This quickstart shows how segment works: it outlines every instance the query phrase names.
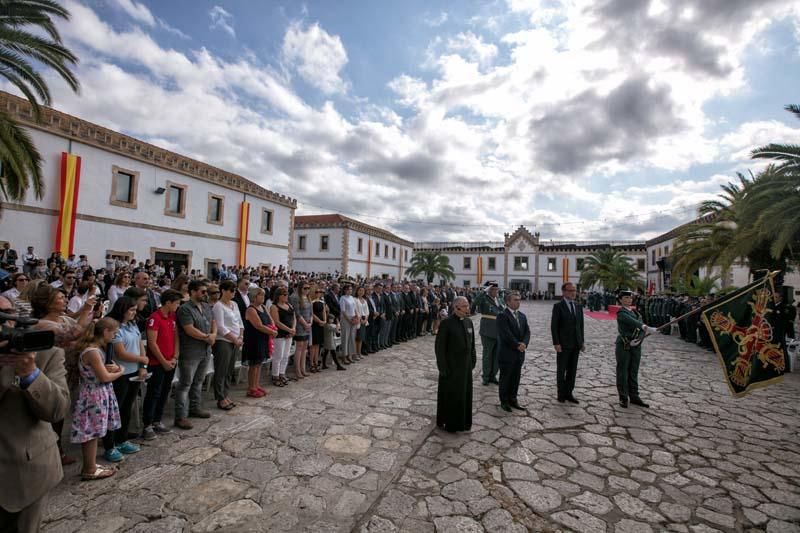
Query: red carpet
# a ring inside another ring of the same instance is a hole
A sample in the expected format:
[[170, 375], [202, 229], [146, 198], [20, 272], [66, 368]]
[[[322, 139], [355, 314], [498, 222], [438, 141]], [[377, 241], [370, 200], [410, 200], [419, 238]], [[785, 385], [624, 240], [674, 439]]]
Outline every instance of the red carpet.
[[586, 315], [594, 319], [601, 320], [615, 320], [616, 316], [608, 313], [604, 311], [592, 312], [594, 311], [584, 311], [585, 315]]

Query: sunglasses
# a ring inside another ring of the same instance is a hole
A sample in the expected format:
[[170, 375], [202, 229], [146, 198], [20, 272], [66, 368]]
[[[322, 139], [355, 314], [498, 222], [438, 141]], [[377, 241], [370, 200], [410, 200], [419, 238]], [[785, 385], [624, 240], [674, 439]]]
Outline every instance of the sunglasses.
[[220, 291], [212, 291], [207, 293], [210, 295], [216, 295], [220, 294]]
[[26, 278], [19, 278], [15, 281], [19, 282], [22, 281], [22, 282], [26, 282], [30, 280]]

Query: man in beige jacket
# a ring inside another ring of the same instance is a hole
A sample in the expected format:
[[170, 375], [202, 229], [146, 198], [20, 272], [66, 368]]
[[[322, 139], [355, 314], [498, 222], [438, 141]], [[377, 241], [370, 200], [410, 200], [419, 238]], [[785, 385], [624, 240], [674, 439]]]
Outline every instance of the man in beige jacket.
[[[59, 347], [35, 353], [0, 353], [0, 532], [7, 531], [25, 533], [38, 531], [49, 491], [61, 481], [63, 473], [55, 436], [50, 423], [67, 417], [70, 401], [63, 352]], [[0, 297], [0, 312], [16, 314], [9, 300]]]

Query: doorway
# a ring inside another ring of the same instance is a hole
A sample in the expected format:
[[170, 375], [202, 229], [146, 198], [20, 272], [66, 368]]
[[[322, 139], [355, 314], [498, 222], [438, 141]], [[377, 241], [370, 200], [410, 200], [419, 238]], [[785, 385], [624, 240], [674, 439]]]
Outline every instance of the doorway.
[[162, 263], [167, 272], [169, 271], [169, 267], [173, 266], [176, 273], [180, 271], [183, 266], [188, 273], [191, 262], [191, 253], [171, 250], [155, 249], [157, 250], [153, 250], [153, 260], [155, 264]]

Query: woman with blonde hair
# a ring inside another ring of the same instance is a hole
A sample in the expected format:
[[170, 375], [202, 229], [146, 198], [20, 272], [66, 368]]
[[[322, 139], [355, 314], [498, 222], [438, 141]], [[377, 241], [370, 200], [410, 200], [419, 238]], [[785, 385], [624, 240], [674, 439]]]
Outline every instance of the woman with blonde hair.
[[[294, 363], [295, 369], [295, 375], [300, 379], [307, 377], [306, 370], [306, 354], [309, 340], [311, 333], [311, 326], [312, 304], [309, 298], [309, 291], [311, 286], [302, 280], [298, 285], [295, 293], [290, 300], [294, 309], [296, 321], [296, 332], [294, 337], [295, 345]], [[312, 366], [311, 372], [317, 372]]]
[[267, 393], [260, 385], [260, 378], [261, 366], [266, 359], [270, 358], [270, 339], [276, 336], [277, 332], [265, 306], [266, 295], [265, 290], [257, 286], [250, 289], [248, 295], [250, 303], [246, 310], [244, 324], [244, 332], [242, 352], [242, 363], [248, 367], [248, 387], [247, 396], [257, 398], [264, 397]]

